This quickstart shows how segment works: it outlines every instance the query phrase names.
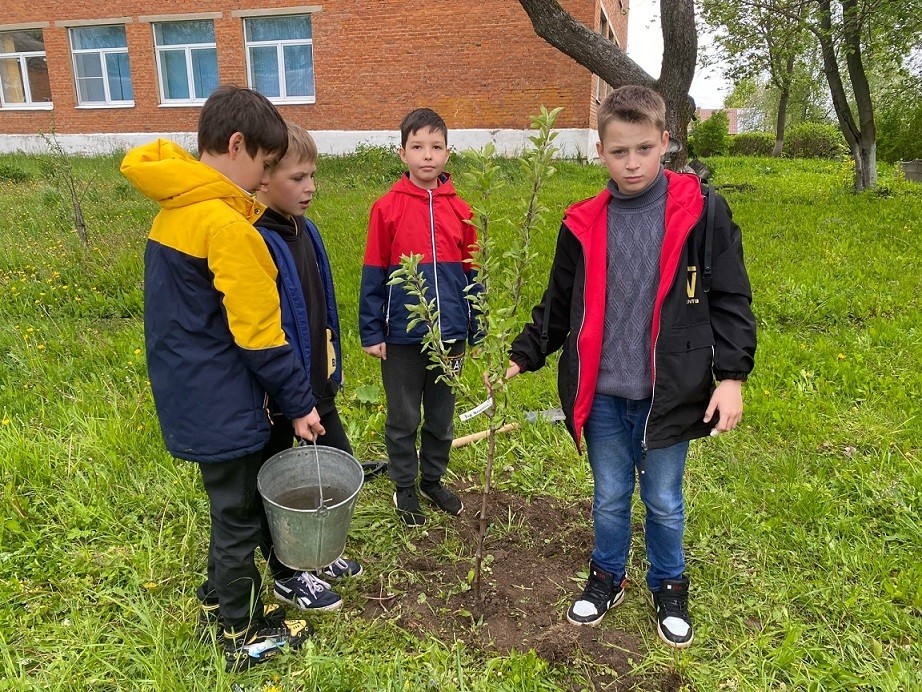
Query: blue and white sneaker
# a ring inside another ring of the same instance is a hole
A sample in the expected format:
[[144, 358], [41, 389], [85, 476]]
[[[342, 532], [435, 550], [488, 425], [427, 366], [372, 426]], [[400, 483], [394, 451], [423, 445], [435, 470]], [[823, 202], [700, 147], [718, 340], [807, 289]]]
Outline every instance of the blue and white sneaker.
[[359, 576], [363, 571], [362, 566], [356, 561], [341, 557], [329, 565], [315, 572], [316, 576], [323, 578], [336, 580], [351, 577]]
[[275, 580], [273, 594], [277, 599], [290, 604], [304, 611], [335, 611], [342, 606], [343, 601], [341, 596], [332, 591], [329, 584], [308, 571], [303, 571], [286, 580]]

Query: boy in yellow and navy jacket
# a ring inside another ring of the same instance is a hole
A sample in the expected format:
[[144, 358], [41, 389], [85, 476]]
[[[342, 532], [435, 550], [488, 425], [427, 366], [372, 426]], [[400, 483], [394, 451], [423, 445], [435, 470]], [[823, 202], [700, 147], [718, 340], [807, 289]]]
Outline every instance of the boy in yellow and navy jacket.
[[211, 525], [207, 580], [198, 591], [205, 613], [218, 609], [228, 670], [259, 663], [284, 648], [299, 648], [310, 629], [304, 620], [285, 620], [280, 607], [263, 607], [260, 598], [263, 583], [253, 557], [258, 546], [268, 558], [273, 544], [256, 484], [271, 431], [266, 405], [271, 398], [291, 422], [297, 436], [310, 440], [324, 432], [303, 367], [283, 333], [275, 265], [263, 239], [252, 224], [266, 209], [252, 196], [268, 180], [269, 168], [285, 154], [289, 138], [284, 120], [268, 100], [253, 90], [226, 86], [214, 91], [202, 108], [198, 129], [199, 161], [170, 141], [158, 140], [128, 152], [120, 169], [138, 190], [161, 205], [145, 248], [145, 337], [149, 377], [165, 443], [172, 456], [198, 463], [210, 505]]

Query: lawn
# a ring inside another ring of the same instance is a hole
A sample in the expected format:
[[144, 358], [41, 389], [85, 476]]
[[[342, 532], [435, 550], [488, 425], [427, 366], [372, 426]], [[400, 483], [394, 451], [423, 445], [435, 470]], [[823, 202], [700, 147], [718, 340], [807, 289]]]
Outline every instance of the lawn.
[[[319, 690], [844, 689], [905, 690], [922, 688], [922, 379], [922, 185], [906, 183], [882, 165], [880, 190], [853, 196], [845, 163], [723, 158], [708, 161], [742, 228], [759, 329], [756, 370], [744, 390], [746, 413], [738, 432], [693, 444], [686, 479], [687, 555], [697, 639], [690, 649], [677, 653], [658, 642], [643, 587], [643, 536], [634, 534], [627, 600], [596, 629], [579, 631], [562, 624], [566, 602], [581, 586], [591, 545], [591, 474], [561, 426], [528, 423], [499, 440], [486, 589], [498, 597], [525, 578], [548, 599], [521, 597], [528, 608], [495, 608], [479, 620], [466, 605], [473, 546], [469, 522], [433, 516], [425, 531], [409, 532], [396, 520], [386, 479], [374, 479], [361, 493], [347, 550], [367, 568], [364, 575], [340, 588], [347, 605], [335, 614], [311, 617], [316, 631], [306, 650], [241, 674], [226, 674], [217, 648], [196, 642], [194, 631], [207, 542], [208, 510], [195, 465], [172, 460], [163, 447], [146, 377], [142, 325], [142, 256], [153, 208], [118, 174], [119, 156], [76, 160], [77, 177], [90, 183], [84, 201], [90, 245], [82, 249], [48, 173], [53, 162], [40, 156], [0, 156], [0, 647], [0, 690]], [[320, 159], [318, 195], [310, 213], [328, 244], [338, 289], [347, 383], [339, 405], [360, 460], [383, 456], [383, 400], [377, 363], [363, 354], [357, 340], [357, 296], [368, 209], [402, 169], [394, 152], [370, 148], [354, 156]], [[543, 195], [549, 211], [535, 240], [538, 258], [528, 269], [527, 301], [535, 302], [544, 286], [562, 208], [599, 190], [606, 178], [598, 166], [562, 161]], [[517, 414], [557, 406], [553, 366], [511, 384]], [[450, 473], [471, 507], [481, 483], [486, 444], [477, 443], [454, 452]], [[506, 183], [495, 207], [513, 211], [524, 205], [526, 182], [514, 161], [500, 163]], [[476, 431], [485, 424], [479, 417], [457, 426], [457, 436]], [[458, 403], [463, 410], [480, 402], [480, 393]], [[465, 377], [477, 379], [476, 364], [468, 364]]]

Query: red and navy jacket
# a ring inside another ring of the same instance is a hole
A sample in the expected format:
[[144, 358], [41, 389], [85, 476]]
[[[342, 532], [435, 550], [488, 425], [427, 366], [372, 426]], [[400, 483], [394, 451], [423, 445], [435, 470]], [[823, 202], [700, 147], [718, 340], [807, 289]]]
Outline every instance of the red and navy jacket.
[[428, 300], [435, 300], [439, 316], [439, 328], [444, 341], [466, 339], [473, 343], [477, 335], [467, 288], [475, 283], [472, 253], [476, 250], [477, 238], [470, 207], [457, 194], [447, 173], [442, 175], [436, 189], [423, 189], [412, 183], [405, 173], [387, 193], [376, 201], [371, 210], [361, 283], [359, 313], [361, 345], [368, 346], [384, 343], [406, 344], [421, 343], [428, 327], [424, 323], [408, 329], [409, 315], [406, 305], [415, 301], [401, 285], [387, 285], [392, 273], [399, 268], [402, 256], [421, 254], [422, 258], [418, 266], [426, 281]]
[[[746, 380], [753, 367], [756, 347], [756, 325], [751, 309], [751, 290], [743, 258], [741, 234], [724, 199], [712, 191], [716, 203], [711, 252], [712, 261], [709, 290], [704, 287], [702, 261], [705, 255], [704, 199], [697, 175], [667, 172], [668, 188], [665, 212], [665, 232], [660, 255], [660, 275], [653, 310], [651, 341], [653, 396], [643, 440], [645, 449], [661, 448], [709, 434], [718, 417], [705, 424], [702, 420], [717, 379]], [[548, 354], [562, 348], [558, 373], [558, 389], [568, 428], [579, 449], [581, 434], [593, 403], [601, 358], [606, 301], [607, 253], [607, 212], [611, 194], [605, 189], [597, 196], [569, 207], [560, 230], [548, 287], [540, 304], [533, 309], [531, 321], [511, 345], [510, 357], [524, 372], [544, 366]]]

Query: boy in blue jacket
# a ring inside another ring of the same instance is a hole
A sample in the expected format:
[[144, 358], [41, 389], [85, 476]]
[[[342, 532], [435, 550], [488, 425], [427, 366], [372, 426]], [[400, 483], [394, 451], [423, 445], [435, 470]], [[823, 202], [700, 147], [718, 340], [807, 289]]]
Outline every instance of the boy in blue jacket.
[[303, 367], [282, 328], [275, 266], [263, 239], [252, 225], [265, 209], [253, 195], [268, 180], [268, 171], [287, 151], [288, 131], [276, 108], [257, 91], [223, 85], [202, 106], [198, 127], [199, 161], [171, 142], [159, 140], [127, 152], [120, 169], [137, 189], [160, 205], [145, 250], [144, 317], [147, 364], [154, 400], [166, 447], [174, 457], [197, 462], [209, 500], [211, 524], [206, 582], [199, 588], [204, 624], [219, 622], [228, 671], [263, 662], [281, 650], [299, 648], [311, 630], [305, 620], [285, 620], [281, 607], [261, 604], [262, 579], [253, 559], [258, 546], [267, 557], [273, 544], [255, 479], [266, 457], [271, 425], [266, 403], [272, 399], [292, 423], [296, 434], [309, 440], [324, 432]]
[[[316, 189], [317, 147], [309, 133], [296, 125], [288, 124], [288, 147], [284, 156], [271, 170], [267, 183], [257, 194], [257, 199], [268, 207], [256, 223], [257, 229], [265, 240], [277, 267], [283, 329], [308, 375], [314, 407], [323, 429], [315, 443], [343, 450], [351, 455], [353, 451], [336, 407], [334, 398], [342, 382], [339, 320], [329, 260], [317, 227], [304, 216]], [[294, 571], [280, 563], [273, 554], [267, 559], [275, 580], [273, 592], [275, 597], [306, 611], [333, 611], [341, 607], [342, 599], [322, 577], [336, 579], [361, 574], [362, 568], [357, 562], [341, 557], [318, 573]], [[292, 424], [280, 411], [274, 402], [269, 403], [273, 415], [273, 428], [265, 454], [269, 456], [292, 447], [294, 436]]]
[[[418, 325], [410, 331], [407, 304], [412, 300], [401, 286], [388, 286], [389, 277], [400, 265], [402, 255], [423, 254], [419, 267], [426, 280], [428, 299], [436, 301], [442, 338], [448, 345], [452, 367], [460, 371], [467, 341], [473, 342], [476, 332], [466, 288], [474, 283], [472, 256], [477, 240], [470, 207], [458, 196], [445, 169], [449, 155], [446, 123], [432, 109], [422, 108], [410, 112], [402, 121], [400, 155], [408, 170], [372, 207], [362, 276], [359, 309], [361, 342], [365, 352], [380, 359], [387, 404], [385, 431], [389, 475], [395, 486], [394, 502], [399, 516], [410, 527], [426, 523], [417, 492], [417, 476], [421, 493], [443, 511], [456, 516], [464, 509], [461, 500], [440, 481], [446, 472], [453, 435], [454, 394], [448, 383], [437, 381], [439, 373], [429, 368], [429, 354], [420, 349], [427, 326]], [[421, 421], [420, 444], [417, 455], [416, 440]]]
[[692, 644], [693, 628], [688, 610], [689, 580], [685, 573], [683, 478], [689, 440], [734, 429], [742, 418], [742, 385], [753, 368], [756, 336], [749, 281], [743, 259], [741, 232], [722, 197], [710, 190], [707, 206], [697, 176], [664, 170], [660, 162], [669, 142], [663, 100], [655, 91], [638, 85], [615, 89], [598, 108], [598, 150], [611, 178], [602, 193], [567, 209], [559, 235], [547, 290], [522, 333], [513, 341], [506, 378], [544, 366], [548, 354], [562, 348], [557, 384], [569, 431], [579, 447], [584, 434], [594, 481], [593, 515], [595, 536], [587, 584], [565, 614], [570, 623], [593, 626], [624, 599], [631, 532], [631, 502], [636, 480], [646, 512], [644, 537], [649, 568], [645, 579], [655, 608], [658, 636], [667, 644], [680, 649]]

